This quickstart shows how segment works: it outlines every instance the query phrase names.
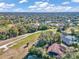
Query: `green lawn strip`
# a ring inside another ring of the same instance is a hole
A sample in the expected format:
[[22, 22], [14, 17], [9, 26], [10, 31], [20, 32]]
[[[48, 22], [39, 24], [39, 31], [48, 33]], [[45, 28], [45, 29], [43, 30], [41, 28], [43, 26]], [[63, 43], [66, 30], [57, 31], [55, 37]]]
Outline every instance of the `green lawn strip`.
[[53, 29], [48, 29], [50, 30], [47, 30], [36, 33], [33, 34], [17, 42], [18, 43], [10, 48], [18, 48], [24, 45], [29, 42], [33, 42], [37, 40], [36, 39], [40, 36], [41, 32], [46, 32], [53, 31]]
[[12, 48], [18, 48], [22, 46], [23, 45], [24, 45], [29, 42], [33, 42], [37, 40], [36, 39], [40, 36], [40, 32], [36, 33], [35, 33], [29, 36], [24, 39], [20, 40], [17, 44], [11, 47]]

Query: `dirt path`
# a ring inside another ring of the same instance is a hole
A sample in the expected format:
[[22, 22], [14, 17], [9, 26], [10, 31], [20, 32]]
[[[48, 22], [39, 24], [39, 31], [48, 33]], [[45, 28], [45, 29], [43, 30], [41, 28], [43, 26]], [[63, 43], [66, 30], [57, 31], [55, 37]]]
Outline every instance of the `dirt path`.
[[26, 35], [23, 35], [12, 38], [5, 40], [0, 40], [0, 46], [8, 43], [16, 40], [23, 37], [28, 35], [29, 34], [24, 34]]
[[[38, 40], [36, 40], [35, 42], [29, 42], [29, 44], [28, 47], [25, 47], [26, 45], [21, 46], [20, 48], [16, 49], [15, 48], [10, 48], [1, 55], [0, 55], [0, 59], [23, 59], [28, 54], [29, 49], [33, 46], [33, 44], [35, 44]], [[25, 47], [25, 48], [24, 47]]]
[[11, 48], [6, 51], [6, 52], [1, 55], [0, 54], [0, 59], [22, 59], [27, 55], [30, 48], [32, 47], [33, 43], [31, 44], [29, 44], [29, 46], [25, 48], [21, 47], [18, 49], [11, 49]]

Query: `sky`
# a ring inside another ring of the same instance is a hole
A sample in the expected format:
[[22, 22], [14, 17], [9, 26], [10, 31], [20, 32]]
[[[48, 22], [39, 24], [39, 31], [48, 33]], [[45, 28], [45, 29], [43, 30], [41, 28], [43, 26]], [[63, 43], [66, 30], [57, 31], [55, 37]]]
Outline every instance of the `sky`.
[[0, 12], [79, 12], [79, 0], [0, 0]]

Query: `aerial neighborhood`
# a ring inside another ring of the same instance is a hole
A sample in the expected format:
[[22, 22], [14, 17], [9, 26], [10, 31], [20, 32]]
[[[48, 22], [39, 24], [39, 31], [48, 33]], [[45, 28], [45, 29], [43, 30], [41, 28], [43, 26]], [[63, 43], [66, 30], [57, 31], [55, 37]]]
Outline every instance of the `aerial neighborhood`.
[[65, 14], [65, 12], [63, 16], [63, 13], [59, 15], [58, 16], [57, 12], [55, 16], [52, 12], [52, 16], [49, 12], [48, 14], [46, 13], [37, 13], [31, 14], [31, 13], [24, 15], [26, 14], [22, 15], [24, 14], [17, 13], [21, 15], [12, 14], [8, 13], [8, 15], [2, 14], [1, 13], [0, 20], [0, 58], [3, 59], [79, 59], [79, 24], [78, 26], [79, 22], [79, 14], [78, 16], [76, 13], [74, 17], [73, 13], [69, 14]]

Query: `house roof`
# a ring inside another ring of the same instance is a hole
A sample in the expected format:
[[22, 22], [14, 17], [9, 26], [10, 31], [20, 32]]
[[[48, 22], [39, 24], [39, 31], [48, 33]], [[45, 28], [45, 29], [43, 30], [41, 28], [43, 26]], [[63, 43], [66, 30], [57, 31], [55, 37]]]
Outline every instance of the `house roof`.
[[55, 43], [53, 44], [48, 48], [48, 52], [54, 52], [58, 54], [59, 56], [63, 56], [64, 52], [66, 48], [65, 47], [60, 45], [60, 44]]
[[73, 40], [77, 39], [73, 36], [67, 35], [69, 36], [64, 37], [70, 39], [70, 40], [74, 39]]

